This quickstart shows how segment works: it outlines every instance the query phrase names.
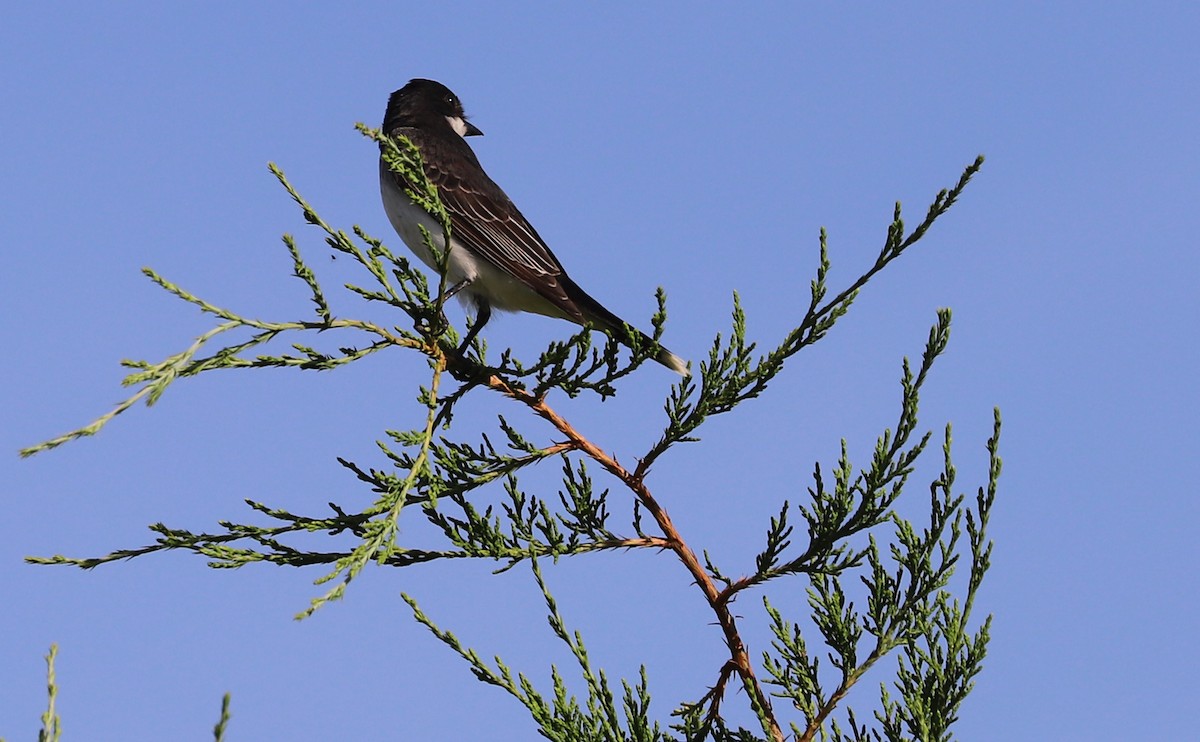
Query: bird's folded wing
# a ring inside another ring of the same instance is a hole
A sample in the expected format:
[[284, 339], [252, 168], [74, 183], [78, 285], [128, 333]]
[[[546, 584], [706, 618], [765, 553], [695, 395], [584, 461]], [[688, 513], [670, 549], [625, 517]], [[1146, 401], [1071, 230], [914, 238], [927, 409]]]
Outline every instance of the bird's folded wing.
[[[449, 144], [435, 140], [414, 129], [402, 129], [398, 133], [408, 137], [421, 151], [427, 177], [437, 187], [439, 196], [451, 219], [452, 240], [525, 285], [581, 324], [585, 314], [568, 293], [560, 277], [566, 272], [535, 230], [500, 187], [488, 177], [466, 142]], [[471, 172], [462, 174], [453, 172], [454, 168], [437, 164], [449, 162], [464, 164]], [[393, 173], [401, 187], [405, 185], [400, 175]]]

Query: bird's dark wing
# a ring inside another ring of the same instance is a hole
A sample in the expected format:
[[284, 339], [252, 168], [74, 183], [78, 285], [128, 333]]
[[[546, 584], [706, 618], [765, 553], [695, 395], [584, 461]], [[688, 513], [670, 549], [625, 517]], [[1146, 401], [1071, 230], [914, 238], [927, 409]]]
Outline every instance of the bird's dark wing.
[[408, 136], [421, 151], [427, 176], [437, 186], [440, 198], [450, 216], [453, 240], [527, 286], [582, 324], [585, 320], [584, 312], [567, 290], [575, 284], [559, 280], [566, 275], [562, 266], [536, 231], [500, 187], [490, 179], [465, 141], [456, 135], [451, 138], [434, 137], [415, 129], [401, 129], [395, 133]]

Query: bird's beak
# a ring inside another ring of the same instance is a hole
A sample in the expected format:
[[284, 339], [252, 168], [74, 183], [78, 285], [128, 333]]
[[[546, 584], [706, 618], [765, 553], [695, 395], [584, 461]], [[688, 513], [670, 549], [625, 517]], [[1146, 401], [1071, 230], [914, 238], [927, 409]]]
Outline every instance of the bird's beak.
[[466, 131], [464, 136], [481, 136], [484, 134], [480, 129], [470, 122], [463, 119], [466, 126]]

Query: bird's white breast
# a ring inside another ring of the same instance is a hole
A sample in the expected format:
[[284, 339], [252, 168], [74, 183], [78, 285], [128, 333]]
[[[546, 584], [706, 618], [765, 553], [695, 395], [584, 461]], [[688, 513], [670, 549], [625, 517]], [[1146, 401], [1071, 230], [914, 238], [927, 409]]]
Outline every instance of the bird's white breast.
[[[445, 249], [444, 237], [442, 228], [432, 216], [411, 200], [393, 180], [387, 165], [381, 162], [381, 193], [385, 211], [393, 227], [412, 252], [416, 255], [429, 267], [438, 270], [437, 264], [422, 232], [421, 226], [428, 232], [433, 244], [439, 251]], [[449, 272], [456, 281], [470, 274], [453, 275], [455, 265], [449, 265]]]

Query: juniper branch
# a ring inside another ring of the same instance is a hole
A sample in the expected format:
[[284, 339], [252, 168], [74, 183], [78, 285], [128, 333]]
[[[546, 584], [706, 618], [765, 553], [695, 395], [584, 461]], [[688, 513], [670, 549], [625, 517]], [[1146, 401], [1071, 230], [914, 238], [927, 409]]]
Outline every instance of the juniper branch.
[[[290, 234], [284, 236], [295, 277], [305, 283], [319, 321], [270, 323], [211, 304], [146, 270], [159, 286], [222, 321], [185, 350], [156, 364], [138, 361], [124, 383], [142, 386], [132, 397], [90, 425], [21, 452], [29, 455], [94, 432], [142, 398], [152, 404], [175, 379], [221, 368], [270, 367], [330, 370], [392, 345], [418, 351], [429, 360], [432, 380], [419, 396], [427, 411], [418, 430], [388, 432], [392, 443], [378, 444], [397, 472], [371, 471], [339, 458], [377, 497], [363, 512], [348, 514], [332, 503], [333, 517], [311, 518], [248, 501], [253, 510], [283, 525], [267, 528], [221, 521], [225, 533], [197, 534], [156, 524], [157, 544], [89, 560], [58, 557], [33, 561], [87, 567], [177, 547], [209, 557], [211, 566], [234, 567], [259, 560], [284, 565], [331, 564], [333, 569], [317, 582], [338, 581], [300, 616], [339, 596], [370, 561], [400, 567], [448, 557], [499, 559], [502, 571], [528, 559], [545, 598], [553, 633], [570, 647], [589, 686], [589, 711], [584, 712], [553, 669], [554, 701], [548, 704], [523, 674], [516, 678], [498, 659], [492, 667], [433, 624], [406, 595], [415, 617], [466, 660], [479, 679], [503, 688], [526, 705], [546, 736], [582, 740], [584, 730], [610, 740], [622, 732], [621, 714], [603, 671], [594, 674], [580, 636], [568, 634], [536, 559], [611, 549], [652, 548], [671, 550], [708, 601], [729, 652], [708, 692], [680, 712], [686, 733], [750, 740], [750, 732], [726, 730], [719, 711], [729, 683], [736, 675], [767, 738], [782, 741], [784, 733], [751, 661], [730, 605], [739, 591], [789, 575], [808, 575], [813, 616], [841, 678], [832, 694], [825, 695], [799, 632], [768, 605], [779, 657], [764, 656], [768, 680], [805, 712], [806, 726], [796, 737], [812, 740], [857, 681], [878, 659], [897, 647], [906, 647], [898, 687], [907, 697], [929, 682], [929, 660], [949, 636], [957, 669], [936, 718], [906, 716], [885, 696], [880, 721], [890, 734], [903, 728], [940, 729], [949, 724], [986, 645], [987, 623], [972, 637], [965, 625], [992, 550], [984, 535], [1000, 465], [992, 438], [992, 479], [964, 519], [973, 561], [965, 605], [951, 602], [944, 588], [956, 564], [963, 500], [953, 495], [947, 430], [945, 473], [931, 490], [931, 524], [919, 533], [890, 510], [930, 437], [914, 440], [919, 392], [948, 335], [950, 313], [941, 311], [916, 374], [904, 363], [900, 419], [879, 438], [871, 464], [855, 476], [844, 448], [829, 492], [817, 465], [811, 505], [799, 509], [809, 528], [805, 550], [792, 556], [787, 502], [773, 521], [752, 575], [735, 580], [725, 577], [705, 552], [703, 565], [645, 482], [652, 465], [672, 444], [693, 440], [702, 422], [762, 393], [791, 356], [824, 336], [873, 277], [912, 246], [953, 203], [982, 162], [979, 157], [952, 188], [939, 192], [921, 224], [906, 234], [898, 203], [876, 263], [832, 299], [828, 299], [829, 255], [823, 229], [809, 306], [801, 322], [765, 355], [746, 339], [746, 318], [735, 293], [730, 338], [717, 337], [698, 375], [676, 383], [665, 405], [669, 426], [632, 471], [573, 426], [547, 402], [551, 390], [611, 396], [617, 382], [653, 355], [667, 316], [661, 288], [649, 348], [632, 336], [629, 358], [621, 358], [615, 339], [594, 347], [589, 327], [550, 347], [532, 364], [523, 364], [507, 349], [490, 368], [481, 339], [465, 354], [457, 353], [457, 334], [442, 315], [447, 256], [426, 233], [440, 279], [435, 292], [421, 273], [355, 226], [354, 237], [327, 224], [273, 164], [270, 169], [332, 249], [364, 267], [375, 284], [345, 286], [352, 294], [397, 308], [413, 320], [413, 331], [339, 318]], [[565, 441], [536, 445], [501, 418], [499, 428], [512, 454], [487, 439], [472, 445], [434, 436], [451, 422], [453, 408], [476, 389], [500, 393], [547, 422]], [[411, 142], [359, 125], [360, 131], [378, 144], [385, 163], [412, 184], [408, 194], [442, 225], [442, 244], [450, 244], [450, 222]], [[635, 537], [622, 537], [608, 528], [607, 490], [597, 495], [582, 464], [573, 465], [567, 453], [595, 461], [632, 494]], [[327, 353], [293, 342], [297, 355], [244, 355], [289, 333], [332, 330], [364, 332], [370, 344]], [[427, 551], [403, 548], [396, 540], [401, 511], [416, 503], [453, 548]], [[551, 455], [564, 455], [563, 489], [555, 500], [528, 494], [519, 487], [517, 473]], [[645, 722], [645, 669], [640, 687], [624, 686], [625, 723], [636, 739], [660, 739], [657, 728]], [[873, 535], [867, 548], [850, 549], [844, 541], [890, 520], [895, 525], [894, 574], [886, 569]], [[286, 540], [301, 533], [348, 534], [357, 542], [345, 552], [304, 551]], [[838, 581], [840, 574], [867, 563], [868, 610], [860, 615]], [[498, 508], [477, 506], [467, 495], [501, 478], [508, 498]], [[241, 329], [251, 336], [200, 358], [201, 351], [219, 335]], [[858, 645], [864, 631], [877, 640], [860, 662]], [[649, 513], [661, 536], [643, 533], [641, 511]], [[461, 385], [447, 394], [440, 388], [446, 371]], [[867, 734], [848, 713], [856, 737]]]
[[745, 336], [745, 316], [736, 292], [734, 298], [732, 335], [727, 344], [717, 335], [707, 361], [700, 362], [700, 374], [677, 383], [666, 405], [669, 425], [663, 436], [641, 461], [638, 471], [644, 473], [674, 443], [695, 440], [693, 433], [708, 417], [728, 412], [743, 401], [757, 397], [782, 370], [786, 360], [804, 348], [820, 340], [849, 309], [860, 290], [881, 271], [923, 237], [935, 221], [950, 209], [971, 179], [982, 166], [984, 159], [982, 155], [965, 169], [954, 187], [940, 191], [929, 208], [924, 220], [905, 237], [899, 201], [897, 202], [884, 246], [873, 265], [833, 299], [821, 304], [827, 293], [826, 279], [830, 265], [824, 229], [820, 236], [820, 257], [817, 275], [812, 284], [812, 301], [803, 319], [773, 350], [757, 359], [753, 359], [754, 343], [747, 344]]

